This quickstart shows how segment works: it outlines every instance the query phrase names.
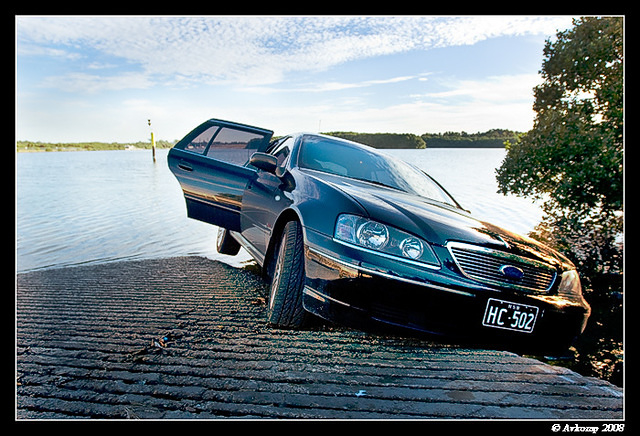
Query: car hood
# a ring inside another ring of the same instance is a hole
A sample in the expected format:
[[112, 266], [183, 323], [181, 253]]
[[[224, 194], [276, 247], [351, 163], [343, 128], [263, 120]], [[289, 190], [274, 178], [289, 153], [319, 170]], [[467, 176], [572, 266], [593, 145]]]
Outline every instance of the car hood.
[[569, 260], [555, 251], [530, 238], [509, 231], [487, 222], [481, 221], [473, 217], [466, 211], [412, 194], [362, 181], [327, 175], [323, 179], [355, 200], [368, 212], [371, 218], [421, 236], [430, 243], [444, 246], [447, 242], [454, 241], [483, 246], [508, 252], [518, 255], [543, 261], [558, 267], [568, 268], [572, 264]]

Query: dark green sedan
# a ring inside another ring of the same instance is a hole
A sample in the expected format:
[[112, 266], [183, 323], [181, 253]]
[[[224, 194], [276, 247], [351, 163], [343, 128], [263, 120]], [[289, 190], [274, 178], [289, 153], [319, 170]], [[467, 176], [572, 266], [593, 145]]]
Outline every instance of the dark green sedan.
[[430, 176], [409, 164], [364, 145], [316, 133], [298, 133], [272, 140], [273, 131], [211, 118], [196, 128], [170, 150], [167, 163], [183, 189], [188, 216], [218, 226], [218, 252], [233, 255], [242, 247], [261, 265], [270, 281], [267, 321], [279, 327], [300, 328], [313, 316], [352, 326], [390, 325], [435, 335], [517, 347], [560, 351], [566, 349], [584, 329], [591, 309], [582, 296], [580, 280], [573, 264], [559, 253], [533, 240], [473, 218]]

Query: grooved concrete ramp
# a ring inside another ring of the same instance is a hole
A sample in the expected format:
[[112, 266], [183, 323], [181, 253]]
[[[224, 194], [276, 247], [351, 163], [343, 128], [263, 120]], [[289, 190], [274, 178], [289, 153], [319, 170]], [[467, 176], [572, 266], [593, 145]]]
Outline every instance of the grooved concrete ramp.
[[257, 275], [200, 257], [178, 258], [125, 262], [41, 271], [17, 275], [17, 358], [16, 419], [186, 419], [261, 418], [366, 419], [590, 419], [607, 420], [623, 418], [623, 391], [615, 385], [507, 352], [436, 346], [424, 340], [324, 327], [303, 331], [277, 330], [265, 324], [265, 286]]

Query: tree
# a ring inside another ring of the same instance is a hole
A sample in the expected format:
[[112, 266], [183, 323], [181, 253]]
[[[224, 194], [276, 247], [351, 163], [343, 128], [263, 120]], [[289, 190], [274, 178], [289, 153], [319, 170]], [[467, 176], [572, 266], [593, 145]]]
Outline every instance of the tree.
[[574, 21], [574, 28], [557, 34], [555, 42], [546, 41], [541, 72], [543, 83], [534, 89], [535, 101], [533, 107], [536, 114], [533, 129], [519, 136], [513, 143], [506, 142], [507, 154], [497, 173], [499, 191], [542, 200], [545, 216], [531, 236], [557, 248], [575, 262], [580, 274], [585, 295], [592, 308], [591, 318], [586, 330], [575, 345], [575, 361], [571, 366], [583, 374], [607, 378], [620, 385], [619, 375], [622, 362], [622, 281], [623, 180], [623, 18], [613, 17], [601, 18], [589, 17]]
[[533, 107], [536, 114], [533, 129], [518, 137], [513, 144], [507, 142], [507, 156], [496, 173], [500, 192], [532, 197], [543, 202], [545, 217], [532, 236], [554, 245], [574, 260], [583, 275], [588, 276], [622, 270], [620, 237], [622, 231], [623, 189], [623, 20], [619, 17], [588, 17], [574, 20], [572, 29], [557, 33], [555, 41], [546, 40], [541, 74], [544, 82], [534, 89], [535, 101]]

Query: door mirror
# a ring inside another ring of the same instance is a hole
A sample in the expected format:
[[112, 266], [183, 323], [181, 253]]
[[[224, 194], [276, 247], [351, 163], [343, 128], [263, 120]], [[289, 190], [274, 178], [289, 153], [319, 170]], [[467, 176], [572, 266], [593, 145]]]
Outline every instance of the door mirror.
[[277, 168], [277, 158], [274, 156], [266, 153], [256, 152], [250, 157], [249, 163], [255, 167], [264, 171], [274, 174]]

